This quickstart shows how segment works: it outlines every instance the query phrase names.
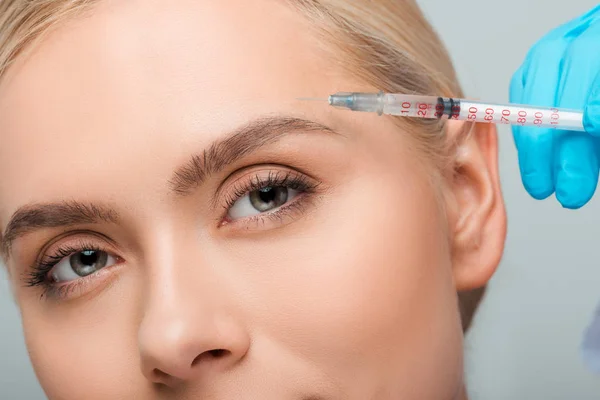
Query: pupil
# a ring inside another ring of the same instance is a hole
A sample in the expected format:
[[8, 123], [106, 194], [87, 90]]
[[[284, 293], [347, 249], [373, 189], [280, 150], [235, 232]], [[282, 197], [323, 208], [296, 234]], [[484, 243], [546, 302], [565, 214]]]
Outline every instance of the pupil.
[[98, 259], [98, 255], [95, 251], [85, 250], [87, 251], [82, 251], [80, 254], [80, 260], [81, 264], [86, 265], [92, 265], [96, 263]]
[[260, 189], [259, 192], [259, 198], [264, 202], [269, 203], [276, 199], [276, 190], [270, 187], [265, 187], [267, 188]]

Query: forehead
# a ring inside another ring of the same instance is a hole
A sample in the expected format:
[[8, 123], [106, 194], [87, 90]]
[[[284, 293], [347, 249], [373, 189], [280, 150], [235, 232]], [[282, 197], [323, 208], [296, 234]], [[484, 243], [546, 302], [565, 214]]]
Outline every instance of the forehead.
[[[343, 78], [331, 68], [317, 48], [314, 37], [307, 33], [308, 23], [298, 12], [280, 1], [270, 0], [213, 0], [141, 1], [102, 1], [84, 18], [68, 22], [49, 34], [30, 56], [19, 58], [0, 83], [0, 137], [0, 222], [5, 223], [6, 214], [26, 202], [46, 200], [64, 195], [70, 183], [105, 179], [108, 174], [123, 176], [130, 167], [139, 171], [138, 179], [165, 178], [139, 170], [141, 165], [159, 169], [162, 163], [171, 170], [174, 160], [193, 147], [201, 149], [203, 144], [257, 115], [282, 111], [312, 113], [317, 106], [298, 104], [294, 98], [304, 96], [323, 96], [344, 87]], [[138, 158], [144, 152], [151, 155], [151, 166]]]
[[193, 97], [196, 102], [200, 93], [209, 100], [214, 108], [247, 106], [252, 103], [277, 99], [284, 93], [288, 98], [290, 92], [302, 94], [327, 81], [329, 70], [317, 53], [313, 37], [303, 33], [309, 25], [299, 13], [279, 1], [271, 0], [246, 1], [242, 0], [209, 1], [141, 1], [100, 1], [87, 18], [69, 22], [50, 35], [36, 50], [33, 56], [19, 61], [2, 83], [1, 111], [24, 105], [33, 113], [51, 109], [65, 113], [65, 106], [73, 107], [68, 114], [87, 111], [93, 106], [98, 113], [100, 105], [110, 112], [121, 110], [131, 113], [161, 98], [165, 107], [169, 107], [168, 96]]
[[[283, 2], [275, 0], [224, 0], [217, 2], [208, 0], [156, 1], [134, 0], [121, 2], [100, 0], [86, 17], [65, 23], [45, 41], [32, 60], [21, 63], [27, 66], [20, 68], [20, 75], [43, 71], [64, 83], [64, 80], [82, 79], [82, 71], [88, 76], [115, 74], [114, 79], [126, 74], [130, 78], [141, 79], [149, 75], [166, 83], [176, 83], [174, 78], [184, 74], [193, 81], [185, 83], [204, 87], [213, 80], [226, 76], [232, 81], [232, 71], [241, 78], [251, 76], [262, 78], [272, 76], [281, 77], [282, 67], [308, 67], [319, 59], [314, 54], [313, 38], [303, 34], [309, 24], [301, 15]], [[313, 71], [320, 71], [319, 66], [313, 66]], [[219, 69], [210, 69], [215, 63]]]

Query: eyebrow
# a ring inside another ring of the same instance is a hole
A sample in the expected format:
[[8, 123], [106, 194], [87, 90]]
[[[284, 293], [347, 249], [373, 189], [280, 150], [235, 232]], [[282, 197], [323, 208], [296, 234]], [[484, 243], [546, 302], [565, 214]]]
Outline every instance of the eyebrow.
[[47, 228], [51, 228], [81, 224], [102, 222], [117, 223], [119, 219], [116, 211], [109, 207], [96, 204], [87, 204], [75, 201], [67, 201], [60, 203], [34, 204], [21, 207], [13, 214], [4, 233], [0, 238], [0, 250], [3, 257], [7, 259], [10, 253], [12, 243], [19, 237], [38, 229]]
[[176, 170], [169, 182], [172, 191], [180, 195], [186, 195], [205, 181], [208, 176], [218, 173], [227, 166], [245, 156], [279, 140], [284, 136], [301, 133], [320, 132], [340, 135], [336, 131], [320, 123], [314, 121], [292, 117], [265, 117], [253, 121], [237, 129], [223, 140], [215, 142], [201, 153], [192, 156], [189, 161]]
[[[224, 138], [212, 143], [209, 147], [200, 153], [194, 155], [185, 163], [176, 169], [168, 183], [171, 191], [177, 195], [184, 196], [202, 184], [209, 176], [217, 173], [238, 160], [261, 148], [276, 142], [286, 135], [315, 132], [339, 135], [336, 131], [318, 122], [292, 117], [275, 116], [256, 119], [235, 130]], [[119, 223], [119, 215], [114, 209], [107, 205], [74, 201], [66, 201], [57, 203], [40, 203], [23, 206], [12, 215], [5, 231], [0, 237], [0, 254], [5, 260], [9, 258], [13, 242], [18, 238], [39, 229], [71, 226], [80, 224], [109, 223]]]

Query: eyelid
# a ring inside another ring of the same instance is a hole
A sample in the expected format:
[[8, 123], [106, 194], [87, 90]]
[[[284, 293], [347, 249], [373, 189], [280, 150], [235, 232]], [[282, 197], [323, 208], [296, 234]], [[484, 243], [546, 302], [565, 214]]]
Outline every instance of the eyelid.
[[[99, 232], [87, 230], [79, 229], [77, 230], [71, 230], [54, 237], [42, 245], [38, 251], [35, 259], [35, 263], [41, 262], [46, 254], [55, 247], [63, 247], [74, 241], [79, 240], [79, 244], [84, 239], [81, 237], [76, 237], [76, 235], [84, 235], [88, 237], [95, 237], [104, 242], [114, 249], [114, 252], [121, 252], [121, 249], [117, 246], [116, 242], [107, 236]], [[68, 238], [66, 244], [60, 241], [64, 238]], [[62, 246], [58, 245], [62, 243]]]
[[288, 165], [275, 163], [263, 163], [261, 164], [253, 164], [237, 170], [228, 175], [217, 187], [213, 196], [210, 201], [210, 205], [212, 209], [217, 208], [220, 199], [221, 199], [224, 191], [229, 187], [249, 174], [255, 169], [258, 174], [261, 170], [267, 173], [271, 170], [275, 169], [280, 170], [283, 172], [287, 172], [304, 176], [315, 182], [321, 182], [321, 180], [304, 170], [304, 168], [293, 167]]
[[[51, 284], [46, 281], [47, 277], [42, 270], [47, 269], [46, 274], [51, 270], [47, 268], [48, 264], [53, 263], [52, 269], [65, 257], [55, 261], [50, 254], [57, 254], [62, 250], [72, 248], [78, 248], [83, 246], [92, 244], [92, 247], [98, 248], [110, 254], [117, 259], [117, 264], [123, 263], [124, 259], [119, 254], [123, 254], [113, 240], [98, 232], [94, 232], [87, 230], [78, 230], [61, 233], [62, 234], [53, 238], [42, 246], [35, 257], [33, 262], [25, 261], [20, 274], [25, 286], [36, 286], [44, 283]], [[91, 243], [98, 240], [101, 243]]]
[[[244, 231], [253, 230], [251, 225], [260, 226], [260, 231], [277, 229], [297, 220], [297, 216], [305, 213], [309, 207], [313, 207], [321, 191], [320, 187], [322, 183], [292, 168], [286, 167], [285, 169], [281, 168], [276, 171], [272, 169], [263, 169], [246, 174], [242, 178], [234, 180], [229, 186], [233, 195], [224, 201], [223, 212], [216, 221], [218, 228], [226, 231]], [[299, 194], [281, 206], [268, 211], [232, 220], [227, 218], [229, 211], [234, 204], [251, 192], [263, 186], [263, 181], [265, 186], [282, 186], [298, 190]], [[276, 220], [277, 225], [265, 229], [265, 225]], [[244, 179], [245, 183], [239, 185], [240, 189], [235, 185]]]
[[[290, 223], [300, 219], [295, 217], [299, 214], [304, 215], [307, 209], [314, 206], [316, 200], [314, 194], [305, 193], [300, 195], [289, 203], [282, 206], [277, 209], [248, 217], [226, 222], [222, 218], [218, 219], [221, 223], [219, 228], [231, 233], [240, 232], [246, 232], [255, 230], [257, 233], [265, 230], [272, 231], [276, 229], [282, 228]], [[252, 229], [253, 226], [259, 225], [264, 228], [265, 224], [276, 220], [277, 226], [263, 229]]]
[[[125, 260], [108, 242], [114, 242], [108, 238], [104, 240], [92, 240], [89, 236], [105, 236], [94, 232], [86, 231], [87, 237], [78, 236], [62, 241], [58, 238], [54, 240], [41, 251], [34, 264], [29, 267], [23, 274], [23, 278], [26, 287], [37, 288], [42, 291], [41, 297], [70, 300], [74, 297], [79, 297], [93, 291], [92, 289], [86, 291], [82, 288], [91, 285], [99, 286], [112, 275], [115, 269], [123, 265]], [[62, 282], [55, 282], [51, 280], [49, 274], [68, 257], [86, 249], [91, 249], [109, 254], [115, 260], [111, 265], [101, 268], [89, 275]], [[69, 295], [74, 291], [81, 291], [80, 295]]]

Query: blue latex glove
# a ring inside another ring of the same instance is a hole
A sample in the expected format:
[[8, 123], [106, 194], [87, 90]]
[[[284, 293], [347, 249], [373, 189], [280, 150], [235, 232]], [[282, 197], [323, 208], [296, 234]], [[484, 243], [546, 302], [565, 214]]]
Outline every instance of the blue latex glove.
[[523, 184], [532, 197], [542, 200], [555, 192], [558, 200], [565, 208], [578, 209], [590, 200], [596, 189], [599, 172], [600, 146], [600, 5], [584, 15], [552, 31], [532, 47], [523, 64], [514, 75], [510, 87], [510, 102], [516, 103], [584, 110], [584, 126], [587, 132], [569, 132], [533, 127], [513, 126], [513, 133], [518, 152], [520, 168]]

